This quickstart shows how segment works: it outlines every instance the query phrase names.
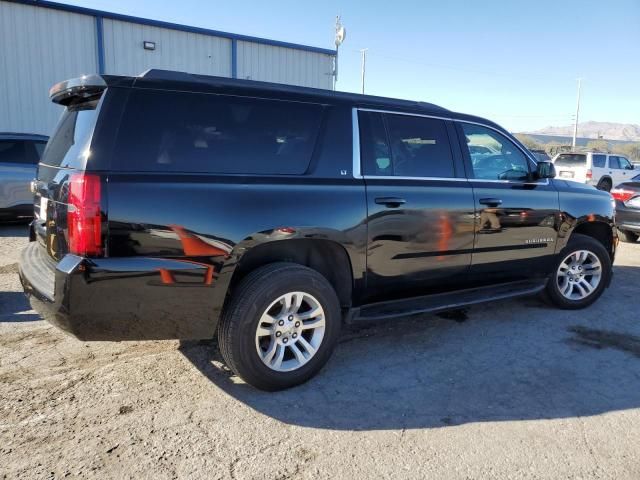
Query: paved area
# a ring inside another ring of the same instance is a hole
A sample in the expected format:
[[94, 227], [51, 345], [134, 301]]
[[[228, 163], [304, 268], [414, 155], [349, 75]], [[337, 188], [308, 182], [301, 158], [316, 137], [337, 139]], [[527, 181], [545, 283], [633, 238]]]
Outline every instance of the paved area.
[[529, 298], [476, 307], [464, 315], [448, 318], [429, 316], [400, 319], [391, 324], [348, 329], [327, 368], [315, 379], [301, 387], [270, 395], [248, 387], [225, 370], [213, 342], [82, 343], [41, 321], [22, 297], [16, 273], [17, 255], [26, 242], [24, 226], [0, 226], [0, 478], [393, 478], [591, 478], [640, 479], [640, 321], [638, 297], [640, 290], [640, 244], [620, 246], [613, 284], [598, 303], [583, 312], [557, 311]]

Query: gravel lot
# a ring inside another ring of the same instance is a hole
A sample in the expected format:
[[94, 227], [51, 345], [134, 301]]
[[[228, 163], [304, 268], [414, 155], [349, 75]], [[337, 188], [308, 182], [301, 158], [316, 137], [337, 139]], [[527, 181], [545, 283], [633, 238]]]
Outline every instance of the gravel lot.
[[591, 478], [640, 479], [640, 328], [637, 297], [640, 292], [640, 244], [620, 246], [613, 285], [595, 305], [581, 313], [553, 310], [530, 298], [471, 308], [467, 315], [414, 317], [383, 325], [347, 329], [330, 363], [317, 378], [301, 387], [272, 395], [248, 387], [224, 369], [213, 342], [81, 343], [45, 323], [30, 309], [20, 290], [16, 264], [20, 249], [26, 244], [25, 225], [0, 227], [0, 478], [214, 478]]

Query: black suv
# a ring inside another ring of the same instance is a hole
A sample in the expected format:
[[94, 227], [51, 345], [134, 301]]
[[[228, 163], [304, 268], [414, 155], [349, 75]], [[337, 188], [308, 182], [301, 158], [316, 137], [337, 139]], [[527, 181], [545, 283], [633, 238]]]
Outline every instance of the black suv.
[[527, 150], [504, 129], [485, 119], [452, 112], [432, 104], [155, 70], [138, 77], [87, 76], [53, 86], [50, 98], [67, 108], [44, 153], [35, 184], [36, 220], [31, 224], [31, 242], [22, 255], [19, 275], [34, 307], [57, 326], [83, 340], [204, 339], [217, 334], [221, 352], [231, 369], [256, 388], [275, 390], [299, 384], [314, 375], [329, 358], [342, 324], [438, 310], [542, 292], [560, 308], [582, 308], [595, 301], [609, 284], [617, 239], [614, 227], [614, 207], [609, 193], [555, 178], [551, 163], [536, 163]]

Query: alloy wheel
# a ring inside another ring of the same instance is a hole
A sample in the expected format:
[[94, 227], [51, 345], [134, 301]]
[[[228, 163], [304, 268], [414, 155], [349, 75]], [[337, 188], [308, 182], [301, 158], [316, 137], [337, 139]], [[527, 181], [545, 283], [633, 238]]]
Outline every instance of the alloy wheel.
[[257, 351], [263, 363], [272, 370], [279, 372], [284, 372], [296, 370], [310, 361], [318, 351], [324, 337], [325, 329], [325, 313], [319, 301], [311, 295], [304, 292], [296, 291], [284, 294], [270, 304], [261, 316], [256, 330], [255, 341]]
[[557, 271], [556, 280], [559, 291], [563, 297], [575, 301], [584, 299], [591, 295], [597, 288], [600, 283], [602, 276], [602, 266], [600, 261], [594, 253], [588, 250], [578, 250], [568, 254], [560, 264]]

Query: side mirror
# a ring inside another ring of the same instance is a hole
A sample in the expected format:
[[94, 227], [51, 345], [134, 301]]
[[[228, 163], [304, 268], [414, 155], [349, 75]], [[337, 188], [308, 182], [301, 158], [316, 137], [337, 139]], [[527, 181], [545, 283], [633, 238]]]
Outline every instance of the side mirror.
[[553, 163], [548, 161], [540, 161], [537, 163], [536, 176], [539, 179], [547, 179], [556, 177], [556, 172], [555, 167]]

